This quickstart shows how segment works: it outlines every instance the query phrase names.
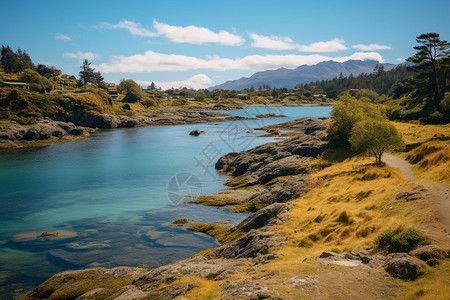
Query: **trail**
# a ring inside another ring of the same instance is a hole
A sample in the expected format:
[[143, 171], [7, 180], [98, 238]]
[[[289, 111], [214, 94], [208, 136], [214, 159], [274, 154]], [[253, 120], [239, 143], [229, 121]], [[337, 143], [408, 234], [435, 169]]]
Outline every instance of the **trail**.
[[[449, 187], [444, 184], [436, 182], [431, 182], [427, 181], [422, 183], [426, 185], [430, 185], [432, 187], [427, 193], [425, 197], [429, 199], [434, 205], [436, 210], [436, 214], [438, 218], [442, 224], [447, 234], [447, 236], [450, 240], [450, 208], [449, 191]], [[404, 160], [393, 155], [384, 153], [382, 159], [388, 166], [392, 168], [399, 169], [400, 173], [407, 179], [411, 181], [415, 179], [414, 175], [411, 169], [411, 164]]]
[[387, 165], [392, 168], [399, 169], [401, 174], [407, 179], [410, 180], [414, 180], [415, 178], [411, 169], [411, 164], [404, 160], [395, 156], [390, 154], [384, 153], [382, 157], [382, 159], [386, 164]]

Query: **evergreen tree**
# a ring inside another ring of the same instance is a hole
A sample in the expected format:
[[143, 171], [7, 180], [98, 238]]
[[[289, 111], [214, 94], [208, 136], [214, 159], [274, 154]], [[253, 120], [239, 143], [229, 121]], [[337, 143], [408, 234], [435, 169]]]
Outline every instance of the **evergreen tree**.
[[428, 33], [417, 36], [416, 40], [420, 45], [413, 47], [418, 52], [413, 56], [406, 59], [406, 60], [415, 64], [410, 69], [420, 74], [410, 81], [410, 82], [417, 87], [417, 91], [416, 96], [425, 95], [428, 99], [427, 106], [437, 107], [440, 100], [444, 98], [447, 87], [447, 78], [449, 74], [448, 70], [450, 66], [450, 61], [449, 57], [450, 51], [450, 43], [444, 40], [441, 40], [438, 33]]

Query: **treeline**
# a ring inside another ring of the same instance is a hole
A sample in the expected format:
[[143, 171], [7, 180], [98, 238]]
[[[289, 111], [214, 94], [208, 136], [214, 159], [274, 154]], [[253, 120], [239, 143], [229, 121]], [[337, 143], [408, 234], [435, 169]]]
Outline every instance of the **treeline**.
[[395, 68], [385, 72], [382, 65], [377, 65], [372, 74], [362, 74], [354, 77], [351, 73], [349, 77], [343, 77], [342, 72], [339, 77], [334, 78], [331, 80], [326, 80], [318, 81], [307, 84], [300, 84], [296, 87], [307, 90], [321, 90], [330, 98], [336, 99], [344, 91], [351, 89], [369, 89], [374, 91], [380, 95], [394, 95], [395, 91], [395, 84], [402, 82], [415, 74], [405, 65], [400, 65]]
[[26, 51], [19, 48], [14, 52], [9, 46], [3, 46], [2, 44], [1, 51], [1, 58], [0, 60], [6, 73], [18, 73], [22, 72], [26, 69], [34, 69], [37, 67], [33, 63], [30, 56], [26, 52]]

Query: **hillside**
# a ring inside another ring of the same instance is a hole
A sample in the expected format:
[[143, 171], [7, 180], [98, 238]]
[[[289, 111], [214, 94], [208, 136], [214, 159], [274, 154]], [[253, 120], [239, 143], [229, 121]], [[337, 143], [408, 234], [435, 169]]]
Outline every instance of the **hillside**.
[[[252, 86], [256, 88], [263, 85], [269, 85], [270, 87], [285, 88], [293, 88], [298, 84], [302, 84], [339, 77], [342, 72], [343, 77], [352, 74], [355, 76], [364, 73], [368, 74], [372, 73], [374, 68], [379, 63], [376, 61], [367, 61], [351, 60], [341, 63], [330, 60], [331, 61], [323, 62], [311, 66], [303, 65], [295, 69], [290, 69], [282, 68], [275, 70], [269, 70], [255, 73], [250, 78], [244, 77], [236, 80], [228, 81], [222, 84], [210, 87], [209, 90], [219, 89], [238, 90], [243, 90]], [[390, 70], [396, 66], [392, 64], [383, 64], [385, 70]]]

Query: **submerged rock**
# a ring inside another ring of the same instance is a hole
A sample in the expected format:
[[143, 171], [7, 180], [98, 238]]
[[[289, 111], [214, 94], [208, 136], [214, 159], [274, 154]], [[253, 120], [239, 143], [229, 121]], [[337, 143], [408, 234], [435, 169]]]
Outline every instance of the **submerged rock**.
[[201, 134], [201, 131], [197, 129], [193, 130], [189, 133], [189, 135], [198, 136]]
[[[33, 243], [49, 243], [69, 239], [77, 237], [78, 233], [73, 231], [63, 230], [53, 230], [49, 231], [27, 231], [16, 234], [11, 238], [11, 242], [27, 244]], [[45, 234], [45, 232], [51, 232], [55, 234]]]

